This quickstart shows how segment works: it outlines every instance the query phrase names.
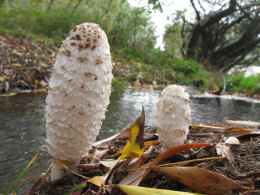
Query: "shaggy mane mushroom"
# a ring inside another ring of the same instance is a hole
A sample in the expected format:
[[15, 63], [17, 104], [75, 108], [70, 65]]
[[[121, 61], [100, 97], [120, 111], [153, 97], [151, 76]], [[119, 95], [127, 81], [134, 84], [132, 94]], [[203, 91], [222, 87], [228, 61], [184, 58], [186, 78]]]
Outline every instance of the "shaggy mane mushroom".
[[84, 23], [74, 27], [70, 32], [59, 50], [50, 80], [48, 94], [46, 100], [46, 127], [48, 152], [54, 159], [52, 162], [51, 181], [61, 178], [64, 173], [63, 167], [54, 160], [57, 159], [66, 165], [71, 168], [75, 167], [79, 162], [82, 156], [88, 152], [95, 140], [99, 132], [102, 122], [105, 117], [105, 112], [109, 102], [109, 97], [111, 92], [112, 72], [110, 49], [106, 34], [97, 24], [91, 23]]

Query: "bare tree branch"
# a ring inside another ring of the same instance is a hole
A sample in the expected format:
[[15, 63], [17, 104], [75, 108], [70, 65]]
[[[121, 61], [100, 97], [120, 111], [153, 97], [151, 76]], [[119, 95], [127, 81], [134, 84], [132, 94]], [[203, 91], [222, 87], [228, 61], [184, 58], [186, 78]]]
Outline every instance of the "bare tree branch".
[[210, 25], [212, 25], [218, 22], [223, 18], [231, 14], [235, 11], [237, 2], [235, 1], [237, 0], [230, 0], [230, 4], [228, 8], [222, 11], [221, 11], [214, 13], [210, 14], [204, 18], [204, 19], [200, 21], [200, 25], [202, 26], [207, 27]]
[[190, 2], [196, 14], [196, 18], [199, 23], [200, 20], [200, 14], [195, 5], [193, 0], [190, 0]]
[[203, 11], [204, 15], [205, 15], [206, 12], [200, 1], [201, 0], [198, 0], [198, 3], [200, 7]]

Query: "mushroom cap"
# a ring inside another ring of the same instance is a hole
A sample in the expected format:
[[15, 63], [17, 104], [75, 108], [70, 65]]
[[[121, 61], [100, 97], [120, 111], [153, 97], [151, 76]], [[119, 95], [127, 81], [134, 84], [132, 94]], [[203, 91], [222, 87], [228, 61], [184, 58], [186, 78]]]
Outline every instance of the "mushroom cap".
[[186, 140], [189, 130], [189, 126], [191, 121], [190, 114], [191, 113], [190, 106], [189, 94], [183, 87], [176, 85], [170, 85], [162, 91], [162, 93], [157, 105], [156, 121], [157, 121], [159, 139], [161, 142], [164, 148], [170, 147], [181, 144]]

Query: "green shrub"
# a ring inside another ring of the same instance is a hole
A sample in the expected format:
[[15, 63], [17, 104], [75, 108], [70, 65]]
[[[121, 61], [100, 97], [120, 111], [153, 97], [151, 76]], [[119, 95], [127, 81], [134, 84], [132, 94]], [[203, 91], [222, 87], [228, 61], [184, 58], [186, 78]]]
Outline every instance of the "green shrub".
[[244, 73], [239, 73], [237, 74], [228, 76], [227, 81], [226, 87], [227, 91], [233, 92], [237, 92], [242, 93], [260, 91], [260, 74], [259, 74], [255, 76], [250, 76], [246, 77]]

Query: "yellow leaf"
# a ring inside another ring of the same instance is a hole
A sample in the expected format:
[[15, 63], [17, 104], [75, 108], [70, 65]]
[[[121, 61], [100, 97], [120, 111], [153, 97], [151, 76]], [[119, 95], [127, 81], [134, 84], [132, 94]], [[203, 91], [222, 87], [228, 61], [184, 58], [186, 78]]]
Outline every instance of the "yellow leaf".
[[4, 80], [4, 77], [0, 76], [0, 82]]
[[18, 93], [13, 92], [11, 93], [9, 93], [8, 96], [13, 96], [17, 94]]
[[142, 108], [142, 112], [140, 116], [132, 126], [129, 131], [130, 137], [130, 138], [123, 150], [122, 154], [119, 159], [119, 161], [123, 159], [130, 158], [135, 158], [139, 157], [143, 154], [144, 150], [144, 140], [143, 142], [144, 127], [145, 115], [144, 108]]
[[23, 66], [22, 65], [18, 63], [14, 63], [16, 64], [13, 64], [13, 66], [19, 67]]
[[146, 195], [198, 195], [200, 194], [187, 192], [176, 191], [161, 189], [154, 188], [142, 187], [127, 185], [116, 185], [114, 186], [119, 188], [128, 195], [141, 195], [139, 194]]
[[[144, 146], [145, 148], [150, 146], [155, 145], [161, 143], [157, 140], [153, 141], [150, 141], [144, 142]], [[116, 156], [122, 154], [123, 151], [122, 150], [118, 152], [113, 155], [114, 156]]]
[[88, 180], [88, 182], [92, 183], [100, 187], [101, 186], [105, 184], [104, 176], [96, 176]]

